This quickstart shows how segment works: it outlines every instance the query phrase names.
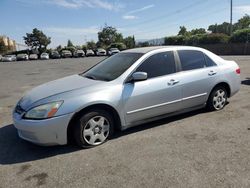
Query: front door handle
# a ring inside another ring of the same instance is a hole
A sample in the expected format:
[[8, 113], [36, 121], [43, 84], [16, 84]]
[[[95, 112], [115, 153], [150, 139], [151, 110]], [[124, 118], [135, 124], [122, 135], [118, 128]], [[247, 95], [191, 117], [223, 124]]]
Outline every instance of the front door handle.
[[168, 85], [174, 85], [180, 82], [178, 81], [180, 80], [177, 80], [171, 79], [168, 83]]
[[209, 76], [213, 76], [214, 75], [218, 73], [212, 70], [208, 73]]

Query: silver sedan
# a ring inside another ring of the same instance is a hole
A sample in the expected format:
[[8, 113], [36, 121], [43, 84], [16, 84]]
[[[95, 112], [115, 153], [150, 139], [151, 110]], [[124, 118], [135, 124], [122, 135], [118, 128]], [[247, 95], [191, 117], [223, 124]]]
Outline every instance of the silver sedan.
[[204, 49], [193, 47], [180, 47], [170, 46], [168, 47], [153, 47], [132, 49], [119, 53], [104, 60], [89, 70], [83, 73], [70, 76], [41, 85], [33, 89], [18, 102], [13, 112], [13, 121], [20, 137], [31, 142], [42, 145], [60, 145], [67, 144], [69, 140], [73, 140], [81, 147], [91, 147], [99, 145], [105, 142], [112, 134], [116, 130], [123, 130], [130, 127], [170, 116], [206, 107], [209, 110], [218, 111], [224, 108], [228, 99], [238, 92], [240, 88], [240, 67], [233, 61], [227, 61], [212, 53]]

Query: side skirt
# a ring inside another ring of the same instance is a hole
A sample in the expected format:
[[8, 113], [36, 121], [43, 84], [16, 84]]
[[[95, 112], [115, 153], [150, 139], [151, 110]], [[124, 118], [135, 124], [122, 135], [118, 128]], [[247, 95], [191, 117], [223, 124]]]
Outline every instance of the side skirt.
[[162, 119], [169, 117], [170, 117], [181, 114], [193, 111], [204, 108], [206, 105], [206, 103], [204, 104], [197, 106], [189, 108], [188, 108], [178, 111], [170, 113], [157, 116], [151, 118], [145, 119], [138, 121], [132, 122], [132, 123], [125, 126], [123, 126], [122, 125], [121, 130], [125, 130], [132, 127], [147, 123]]

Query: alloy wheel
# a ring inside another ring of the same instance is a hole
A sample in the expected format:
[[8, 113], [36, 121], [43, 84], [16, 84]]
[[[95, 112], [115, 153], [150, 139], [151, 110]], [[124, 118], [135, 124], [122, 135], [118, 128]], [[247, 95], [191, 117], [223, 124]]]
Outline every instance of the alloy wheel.
[[213, 98], [213, 105], [216, 110], [220, 110], [225, 106], [227, 98], [227, 95], [225, 91], [221, 89], [220, 89], [216, 91]]
[[96, 116], [92, 118], [86, 123], [86, 124], [83, 130], [83, 139], [90, 145], [99, 145], [103, 143], [107, 138], [109, 136], [110, 128], [110, 124], [108, 120], [105, 117], [101, 116]]

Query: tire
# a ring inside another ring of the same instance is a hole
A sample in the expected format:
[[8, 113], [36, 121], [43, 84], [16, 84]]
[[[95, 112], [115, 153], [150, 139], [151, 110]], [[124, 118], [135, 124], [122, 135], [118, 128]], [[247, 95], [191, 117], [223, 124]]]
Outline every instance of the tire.
[[217, 86], [219, 87], [215, 87], [212, 91], [207, 102], [207, 109], [210, 111], [218, 111], [223, 109], [227, 103], [228, 94], [226, 88], [222, 86]]
[[113, 133], [114, 129], [114, 122], [113, 118], [107, 111], [103, 110], [92, 110], [80, 116], [79, 120], [76, 121], [76, 125], [74, 128], [74, 137], [76, 144], [80, 147], [84, 148], [88, 148], [100, 145], [107, 141]]

